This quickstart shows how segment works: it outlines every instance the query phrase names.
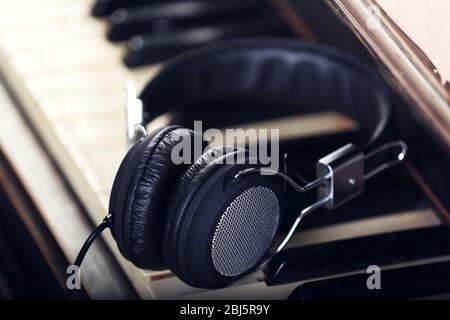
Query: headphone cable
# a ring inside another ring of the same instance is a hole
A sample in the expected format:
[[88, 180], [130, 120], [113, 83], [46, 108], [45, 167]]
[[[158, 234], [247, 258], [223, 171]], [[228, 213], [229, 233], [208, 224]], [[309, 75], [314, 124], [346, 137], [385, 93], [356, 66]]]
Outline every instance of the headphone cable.
[[[89, 236], [84, 243], [77, 256], [74, 265], [79, 268], [77, 272], [80, 272], [82, 263], [88, 251], [94, 242], [103, 231], [108, 228], [112, 227], [112, 214], [108, 214], [103, 220], [95, 229]], [[66, 292], [65, 295], [66, 299], [71, 300], [72, 294], [74, 290], [72, 289], [66, 288]]]

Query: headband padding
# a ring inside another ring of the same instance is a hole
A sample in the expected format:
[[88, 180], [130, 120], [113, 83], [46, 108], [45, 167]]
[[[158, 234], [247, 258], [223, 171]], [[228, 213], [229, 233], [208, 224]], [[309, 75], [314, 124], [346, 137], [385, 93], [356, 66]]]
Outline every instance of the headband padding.
[[177, 110], [202, 109], [206, 111], [224, 106], [243, 105], [260, 108], [270, 108], [275, 111], [297, 110], [301, 112], [312, 112], [326, 110], [337, 110], [358, 121], [362, 129], [371, 140], [377, 138], [386, 124], [389, 114], [389, 98], [382, 82], [372, 70], [348, 55], [327, 47], [290, 40], [272, 39], [241, 39], [210, 45], [187, 53], [169, 62], [147, 86], [140, 97], [144, 103], [146, 120], [150, 120], [164, 112]]

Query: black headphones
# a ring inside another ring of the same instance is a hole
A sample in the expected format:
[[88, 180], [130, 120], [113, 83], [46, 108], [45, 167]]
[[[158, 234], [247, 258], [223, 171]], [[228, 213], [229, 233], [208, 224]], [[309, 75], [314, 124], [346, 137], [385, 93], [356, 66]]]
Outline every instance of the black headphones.
[[[109, 226], [123, 256], [138, 267], [153, 269], [169, 269], [190, 286], [206, 288], [214, 288], [228, 285], [252, 271], [264, 260], [273, 244], [282, 218], [282, 191], [274, 176], [254, 174], [259, 168], [249, 164], [224, 164], [223, 159], [240, 155], [248, 156], [245, 151], [233, 146], [221, 146], [210, 149], [191, 165], [174, 165], [171, 160], [171, 150], [182, 138], [192, 139], [197, 134], [192, 130], [177, 126], [169, 126], [155, 131], [137, 142], [128, 152], [118, 170], [111, 193], [108, 217], [104, 223]], [[365, 152], [370, 152], [386, 126], [390, 113], [389, 97], [383, 83], [375, 73], [354, 58], [330, 48], [288, 40], [270, 39], [246, 39], [230, 41], [201, 48], [185, 54], [169, 62], [147, 86], [140, 95], [144, 108], [144, 124], [167, 111], [209, 110], [224, 101], [280, 110], [316, 111], [334, 109], [356, 119], [367, 138], [359, 147], [352, 145], [339, 150], [319, 161], [322, 176], [309, 187], [322, 185], [319, 194], [328, 194], [329, 198], [323, 198], [321, 205], [334, 203], [331, 208], [362, 192], [364, 179], [370, 176], [365, 167]], [[310, 189], [300, 187], [287, 176], [279, 174], [300, 191]], [[351, 179], [345, 174], [355, 174]]]

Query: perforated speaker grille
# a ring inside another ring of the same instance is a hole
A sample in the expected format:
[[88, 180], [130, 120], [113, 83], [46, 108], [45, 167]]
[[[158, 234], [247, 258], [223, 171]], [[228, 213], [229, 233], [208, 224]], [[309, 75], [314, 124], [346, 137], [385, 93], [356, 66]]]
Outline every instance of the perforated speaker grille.
[[220, 274], [230, 277], [237, 276], [247, 271], [253, 267], [259, 262], [269, 248], [277, 230], [280, 217], [280, 208], [278, 200], [273, 191], [266, 187], [259, 186], [250, 188], [239, 195], [227, 208], [221, 217], [213, 235], [212, 246], [212, 261], [215, 268]]

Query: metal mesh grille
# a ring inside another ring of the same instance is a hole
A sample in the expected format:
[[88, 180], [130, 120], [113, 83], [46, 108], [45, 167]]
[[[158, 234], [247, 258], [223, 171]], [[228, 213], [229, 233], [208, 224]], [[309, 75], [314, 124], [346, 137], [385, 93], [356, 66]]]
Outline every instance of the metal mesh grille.
[[277, 229], [280, 216], [280, 209], [278, 200], [273, 191], [266, 187], [260, 186], [253, 187], [240, 194], [228, 207], [223, 214], [215, 230], [212, 242], [212, 262], [217, 271], [222, 275], [231, 277], [239, 275], [251, 269], [263, 256], [269, 247], [275, 235]]

